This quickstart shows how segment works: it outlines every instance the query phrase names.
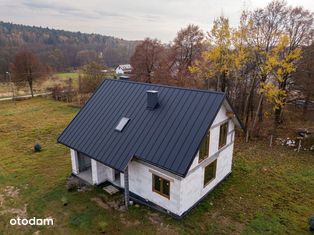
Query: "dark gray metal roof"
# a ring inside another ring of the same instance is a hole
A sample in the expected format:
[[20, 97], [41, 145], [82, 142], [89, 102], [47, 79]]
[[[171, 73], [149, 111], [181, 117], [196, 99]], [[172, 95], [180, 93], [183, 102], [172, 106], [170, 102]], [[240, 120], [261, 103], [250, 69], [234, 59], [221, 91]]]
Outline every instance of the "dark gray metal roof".
[[[198, 150], [200, 144], [208, 129], [211, 125], [225, 98], [224, 93], [174, 87], [118, 80], [105, 80], [60, 136], [57, 141], [106, 165], [123, 172], [129, 161], [134, 157], [144, 161], [180, 176], [185, 176]], [[147, 110], [146, 90], [158, 90], [159, 106], [153, 110]], [[115, 127], [123, 116], [131, 119], [121, 132], [115, 131]]]

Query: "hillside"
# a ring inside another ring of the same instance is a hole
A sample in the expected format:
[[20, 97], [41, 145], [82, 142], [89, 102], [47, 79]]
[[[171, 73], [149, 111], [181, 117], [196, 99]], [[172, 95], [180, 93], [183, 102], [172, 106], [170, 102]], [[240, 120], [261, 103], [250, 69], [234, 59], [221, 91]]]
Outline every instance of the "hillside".
[[70, 68], [74, 68], [93, 60], [96, 60], [100, 63], [113, 67], [122, 63], [128, 63], [129, 59], [133, 52], [138, 42], [136, 41], [129, 41], [108, 36], [105, 36], [97, 34], [89, 34], [78, 32], [73, 32], [40, 27], [21, 25], [3, 22], [0, 21], [0, 74], [1, 74], [8, 70], [9, 63], [13, 60], [14, 56], [19, 49], [26, 47], [35, 52], [42, 62], [47, 64], [57, 71], [61, 71]]

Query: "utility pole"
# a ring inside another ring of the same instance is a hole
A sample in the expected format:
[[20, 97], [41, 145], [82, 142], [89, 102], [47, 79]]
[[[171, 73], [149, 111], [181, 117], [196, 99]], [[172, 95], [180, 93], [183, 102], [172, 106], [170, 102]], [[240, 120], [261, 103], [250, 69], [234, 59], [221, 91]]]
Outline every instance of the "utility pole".
[[7, 71], [6, 74], [7, 74], [9, 78], [9, 82], [11, 86], [12, 92], [12, 98], [14, 102], [15, 106], [16, 105], [15, 96], [14, 85], [11, 78], [11, 73]]

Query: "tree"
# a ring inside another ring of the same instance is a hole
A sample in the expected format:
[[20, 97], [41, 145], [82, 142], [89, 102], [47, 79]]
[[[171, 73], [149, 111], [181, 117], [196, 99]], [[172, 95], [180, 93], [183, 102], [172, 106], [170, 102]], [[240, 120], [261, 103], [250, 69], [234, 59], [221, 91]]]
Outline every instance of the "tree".
[[33, 84], [35, 80], [39, 80], [38, 79], [43, 77], [44, 73], [43, 67], [41, 63], [40, 63], [35, 55], [30, 51], [26, 49], [22, 50], [16, 54], [12, 67], [13, 73], [13, 82], [27, 82], [29, 86], [32, 97], [34, 96], [33, 88]]
[[289, 49], [289, 38], [287, 35], [283, 35], [276, 46], [272, 48], [270, 52], [267, 56], [266, 61], [264, 67], [265, 73], [269, 73], [273, 75], [268, 81], [261, 83], [261, 92], [264, 93], [267, 98], [273, 106], [273, 109], [275, 113], [275, 126], [281, 122], [281, 112], [284, 107], [286, 103], [287, 89], [287, 83], [288, 75], [290, 75], [296, 71], [296, 63], [301, 57], [301, 48]]
[[[236, 110], [243, 118], [247, 127], [252, 123], [250, 130], [257, 134], [264, 115], [263, 108], [264, 102], [268, 101], [273, 105], [274, 123], [279, 124], [282, 120], [282, 111], [286, 103], [286, 99], [292, 82], [295, 82], [292, 76], [297, 68], [297, 64], [302, 52], [301, 47], [309, 43], [313, 30], [313, 14], [299, 7], [290, 7], [283, 1], [279, 1], [275, 0], [268, 4], [265, 8], [257, 9], [253, 11], [243, 12], [240, 21], [240, 25], [236, 28], [229, 27], [228, 18], [222, 17], [215, 20], [212, 28], [206, 41], [205, 50], [201, 59], [195, 61], [190, 68], [192, 75], [207, 81], [208, 88], [224, 91], [229, 97], [234, 104]], [[252, 122], [248, 122], [250, 118]]]
[[209, 36], [206, 42], [206, 50], [202, 54], [201, 59], [196, 60], [190, 68], [191, 73], [207, 81], [207, 85], [208, 89], [213, 88], [218, 91], [229, 92], [228, 86], [235, 82], [235, 80], [239, 78], [247, 57], [246, 47], [243, 45], [242, 41], [244, 36], [242, 31], [237, 32], [229, 26], [229, 20], [222, 16], [215, 20], [212, 28], [208, 35]]
[[157, 70], [161, 67], [161, 63], [165, 49], [161, 42], [156, 39], [152, 39], [146, 38], [142, 43], [137, 46], [134, 53], [131, 58], [131, 64], [133, 68], [132, 72], [133, 74], [132, 79], [135, 80], [150, 83], [154, 82], [156, 79], [155, 74]]
[[[268, 91], [262, 87], [269, 83], [274, 76], [277, 77], [276, 87], [277, 91], [277, 98], [284, 104], [275, 106], [275, 121], [278, 125], [282, 120], [282, 112], [285, 102], [285, 97], [283, 94], [287, 93], [292, 74], [295, 70], [294, 65], [300, 57], [299, 49], [303, 45], [308, 43], [309, 37], [312, 33], [313, 17], [312, 13], [300, 7], [288, 7], [286, 1], [279, 1], [275, 0], [268, 4], [265, 8], [256, 10], [248, 14], [248, 19], [247, 24], [249, 35], [248, 40], [248, 44], [254, 51], [255, 55], [255, 62], [258, 74], [260, 86], [260, 96], [253, 125], [254, 130], [258, 120], [262, 122], [263, 112], [263, 108], [264, 92]], [[278, 68], [279, 64], [270, 69], [271, 60], [285, 62], [286, 68]], [[285, 49], [278, 51], [278, 47], [286, 41]], [[274, 55], [276, 46], [278, 55]], [[283, 74], [279, 75], [278, 72]]]
[[181, 29], [177, 34], [176, 38], [173, 40], [173, 44], [170, 48], [169, 53], [169, 58], [168, 56], [170, 66], [169, 68], [173, 73], [175, 78], [183, 83], [184, 86], [185, 81], [190, 78], [189, 73], [189, 68], [195, 60], [200, 59], [203, 51], [203, 43], [204, 35], [198, 26], [190, 24], [185, 28]]
[[314, 48], [314, 44], [312, 43], [313, 44], [309, 46], [304, 48], [303, 56], [302, 57], [298, 64], [298, 66], [296, 72], [293, 76], [293, 88], [301, 91], [305, 101], [305, 103], [303, 107], [303, 111], [305, 112], [307, 111], [307, 107], [310, 101], [314, 99]]
[[79, 92], [82, 93], [88, 94], [94, 92], [104, 79], [104, 74], [100, 71], [104, 69], [103, 65], [97, 64], [96, 62], [92, 62], [88, 64], [84, 66], [83, 66], [80, 78], [79, 88]]

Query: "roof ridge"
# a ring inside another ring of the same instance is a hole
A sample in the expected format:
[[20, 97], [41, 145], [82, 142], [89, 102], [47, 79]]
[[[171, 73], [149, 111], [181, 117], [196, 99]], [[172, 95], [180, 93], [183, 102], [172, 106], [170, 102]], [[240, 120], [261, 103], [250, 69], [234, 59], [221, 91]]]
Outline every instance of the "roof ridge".
[[215, 91], [211, 91], [203, 89], [190, 88], [174, 86], [167, 85], [161, 84], [149, 83], [134, 81], [127, 80], [123, 80], [107, 78], [103, 80], [106, 80], [116, 82], [129, 83], [145, 85], [149, 85], [153, 86], [169, 88], [175, 89], [186, 90], [199, 92], [212, 93], [221, 95], [225, 95], [225, 92]]

